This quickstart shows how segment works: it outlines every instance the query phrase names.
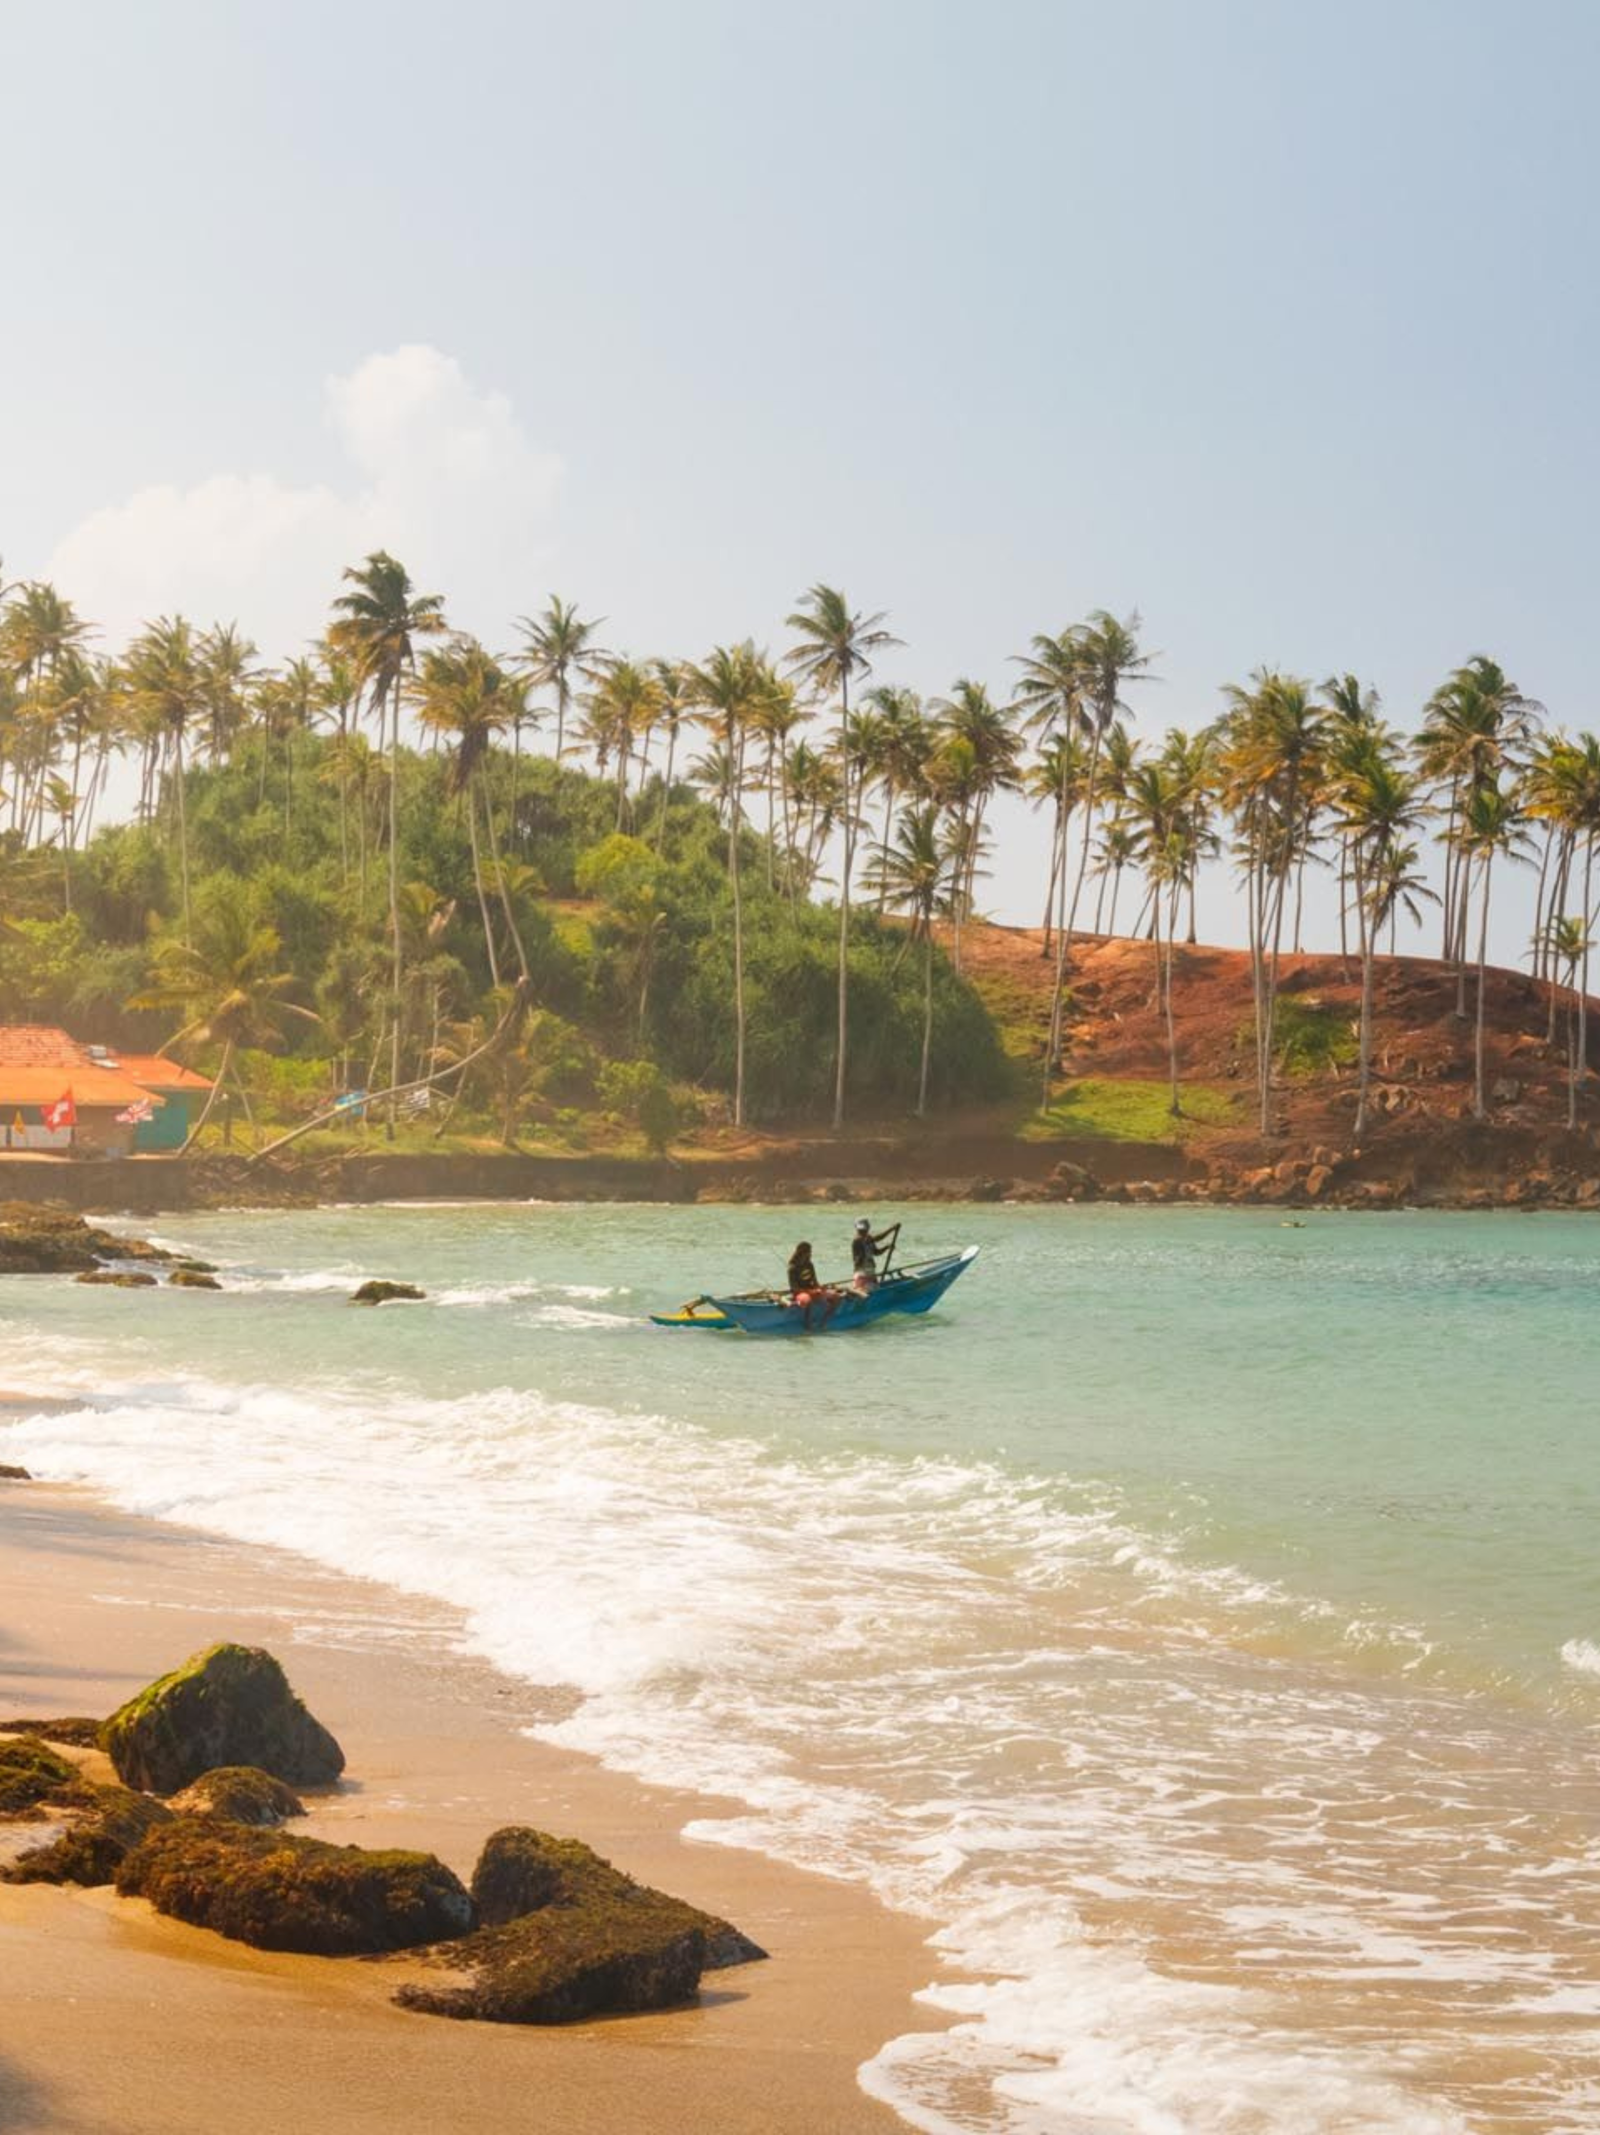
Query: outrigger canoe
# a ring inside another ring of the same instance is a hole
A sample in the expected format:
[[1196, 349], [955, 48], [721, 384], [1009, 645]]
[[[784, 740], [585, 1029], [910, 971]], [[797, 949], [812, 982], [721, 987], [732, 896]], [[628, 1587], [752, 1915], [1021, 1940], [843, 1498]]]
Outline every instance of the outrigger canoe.
[[960, 1252], [881, 1274], [871, 1290], [837, 1289], [831, 1299], [817, 1299], [808, 1308], [797, 1305], [787, 1293], [768, 1291], [698, 1298], [675, 1315], [652, 1315], [654, 1325], [781, 1335], [850, 1331], [894, 1315], [927, 1313], [978, 1255], [978, 1247], [969, 1247]]

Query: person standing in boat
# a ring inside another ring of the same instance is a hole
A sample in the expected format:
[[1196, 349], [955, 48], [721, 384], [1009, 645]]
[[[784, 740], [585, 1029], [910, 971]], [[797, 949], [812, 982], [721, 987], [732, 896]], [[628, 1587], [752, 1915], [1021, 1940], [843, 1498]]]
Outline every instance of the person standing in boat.
[[875, 1234], [870, 1219], [863, 1217], [857, 1220], [852, 1242], [853, 1286], [857, 1291], [870, 1291], [878, 1282], [877, 1261], [880, 1257], [886, 1258], [893, 1252], [902, 1225], [898, 1222]]

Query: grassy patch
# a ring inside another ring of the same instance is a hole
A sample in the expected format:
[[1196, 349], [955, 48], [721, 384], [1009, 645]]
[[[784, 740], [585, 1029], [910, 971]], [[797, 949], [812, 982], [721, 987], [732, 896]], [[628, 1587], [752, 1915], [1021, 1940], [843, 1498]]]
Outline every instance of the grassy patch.
[[[1359, 1047], [1358, 1028], [1348, 1008], [1324, 1003], [1315, 998], [1280, 994], [1273, 1017], [1275, 1062], [1282, 1074], [1303, 1076], [1330, 1072], [1356, 1062]], [[1255, 1041], [1254, 1021], [1241, 1025], [1238, 1040], [1241, 1052], [1253, 1049]]]
[[1181, 1117], [1174, 1119], [1170, 1111], [1170, 1087], [1166, 1080], [1085, 1078], [1073, 1082], [1058, 1094], [1047, 1113], [1033, 1112], [1021, 1128], [1020, 1137], [1031, 1142], [1077, 1137], [1125, 1141], [1180, 1142], [1197, 1127], [1226, 1124], [1237, 1115], [1238, 1093], [1223, 1086], [1194, 1083], [1180, 1085]]

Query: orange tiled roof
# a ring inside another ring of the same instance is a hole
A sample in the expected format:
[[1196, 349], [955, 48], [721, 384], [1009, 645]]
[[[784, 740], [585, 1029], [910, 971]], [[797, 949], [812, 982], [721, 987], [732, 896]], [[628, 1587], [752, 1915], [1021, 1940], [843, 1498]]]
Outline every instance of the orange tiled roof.
[[209, 1079], [168, 1058], [158, 1055], [143, 1055], [120, 1052], [115, 1055], [116, 1064], [123, 1072], [150, 1090], [209, 1091], [213, 1085]]
[[113, 1060], [100, 1064], [65, 1032], [48, 1026], [0, 1025], [0, 1108], [52, 1104], [70, 1088], [77, 1106], [122, 1109], [146, 1097], [156, 1104], [165, 1102]]

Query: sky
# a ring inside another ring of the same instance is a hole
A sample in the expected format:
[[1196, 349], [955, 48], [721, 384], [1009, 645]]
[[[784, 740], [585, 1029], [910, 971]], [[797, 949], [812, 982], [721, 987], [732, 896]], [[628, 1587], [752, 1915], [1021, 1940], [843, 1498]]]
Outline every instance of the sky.
[[[1289, 0], [855, 0], [850, 6], [588, 0], [584, 6], [215, 0], [0, 0], [8, 95], [0, 146], [0, 550], [6, 577], [49, 576], [114, 644], [156, 612], [237, 622], [274, 658], [321, 630], [341, 566], [382, 544], [497, 650], [552, 591], [603, 617], [610, 648], [688, 656], [743, 635], [783, 652], [785, 616], [814, 581], [838, 584], [906, 641], [876, 675], [936, 694], [968, 675], [1005, 694], [1027, 641], [1101, 608], [1140, 614], [1159, 678], [1134, 699], [1140, 732], [1203, 724], [1255, 666], [1360, 673], [1405, 727], [1448, 669], [1485, 650], [1572, 729], [1600, 723], [1590, 671], [1597, 435], [1600, 9], [1586, 0], [1349, 0], [1335, 9]], [[1038, 917], [1046, 833], [1018, 803], [1003, 812], [986, 902], [1000, 918]], [[1241, 916], [1222, 868], [1201, 895], [1202, 932], [1236, 940]], [[1529, 921], [1508, 905], [1496, 949], [1519, 956]]]

